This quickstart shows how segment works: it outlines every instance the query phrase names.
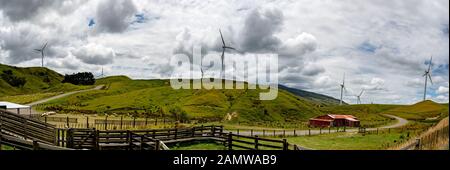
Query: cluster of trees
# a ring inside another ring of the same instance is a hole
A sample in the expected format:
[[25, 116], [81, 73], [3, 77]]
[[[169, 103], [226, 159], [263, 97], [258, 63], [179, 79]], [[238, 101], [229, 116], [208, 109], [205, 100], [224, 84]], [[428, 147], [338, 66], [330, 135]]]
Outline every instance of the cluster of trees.
[[26, 81], [27, 80], [23, 77], [18, 77], [13, 74], [12, 70], [3, 70], [1, 75], [0, 76], [3, 80], [9, 84], [14, 87], [23, 87], [25, 85]]
[[78, 73], [69, 75], [66, 74], [64, 77], [64, 81], [63, 79], [62, 83], [70, 83], [76, 85], [91, 85], [95, 84], [95, 80], [94, 75], [90, 72], [80, 72], [82, 73]]

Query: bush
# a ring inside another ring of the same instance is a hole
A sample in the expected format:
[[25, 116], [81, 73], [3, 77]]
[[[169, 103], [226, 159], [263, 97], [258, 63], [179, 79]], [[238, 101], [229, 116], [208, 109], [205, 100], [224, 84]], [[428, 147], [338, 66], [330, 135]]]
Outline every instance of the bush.
[[91, 85], [95, 84], [95, 79], [92, 73], [88, 72], [81, 72], [83, 73], [79, 73], [68, 75], [66, 74], [64, 77], [64, 81], [63, 79], [62, 83], [70, 83], [76, 85]]
[[25, 85], [26, 81], [26, 79], [22, 77], [19, 77], [15, 76], [11, 70], [4, 70], [1, 75], [1, 78], [9, 84], [14, 87], [23, 87]]

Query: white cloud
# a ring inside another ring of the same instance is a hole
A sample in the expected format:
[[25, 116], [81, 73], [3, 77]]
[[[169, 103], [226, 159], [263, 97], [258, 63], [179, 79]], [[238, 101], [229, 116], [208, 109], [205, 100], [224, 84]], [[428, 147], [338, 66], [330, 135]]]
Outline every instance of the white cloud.
[[[172, 69], [166, 65], [174, 52], [191, 53], [193, 45], [202, 45], [204, 52], [216, 53], [220, 51], [221, 42], [218, 30], [222, 30], [226, 42], [244, 52], [250, 53], [273, 52], [279, 54], [280, 82], [339, 98], [339, 85], [345, 72], [348, 91], [358, 92], [364, 88], [368, 89], [364, 101], [373, 101], [377, 103], [411, 103], [422, 99], [424, 79], [422, 75], [427, 66], [423, 62], [433, 55], [433, 84], [429, 84], [428, 94], [435, 99], [440, 95], [446, 96], [445, 91], [448, 87], [449, 41], [448, 34], [449, 0], [399, 0], [363, 1], [359, 0], [341, 1], [324, 1], [310, 0], [288, 1], [281, 0], [243, 1], [205, 1], [201, 0], [185, 1], [128, 1], [118, 0], [108, 1], [102, 0], [84, 1], [80, 0], [44, 1], [40, 4], [21, 0], [14, 1], [0, 0], [0, 63], [21, 66], [33, 66], [40, 65], [40, 56], [31, 51], [49, 40], [47, 66], [63, 73], [77, 71], [98, 71], [103, 64], [109, 75], [122, 74], [137, 78], [167, 78]], [[142, 14], [146, 18], [140, 23], [134, 22], [136, 14]], [[92, 27], [88, 27], [89, 19], [93, 19], [97, 23]], [[344, 98], [351, 102], [355, 99]]]
[[436, 93], [440, 95], [447, 95], [448, 96], [449, 91], [449, 87], [447, 87], [439, 86], [438, 90], [436, 90]]

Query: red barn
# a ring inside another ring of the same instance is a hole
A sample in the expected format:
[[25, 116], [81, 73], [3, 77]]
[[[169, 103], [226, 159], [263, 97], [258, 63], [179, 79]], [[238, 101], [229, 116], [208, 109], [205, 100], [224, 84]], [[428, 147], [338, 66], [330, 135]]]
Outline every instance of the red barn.
[[353, 127], [358, 127], [360, 126], [360, 122], [355, 116], [351, 115], [341, 115], [327, 114], [329, 115], [325, 115], [319, 116], [315, 118], [310, 119], [309, 122], [310, 126], [317, 127], [328, 127], [326, 126], [333, 127], [340, 127], [344, 126]]

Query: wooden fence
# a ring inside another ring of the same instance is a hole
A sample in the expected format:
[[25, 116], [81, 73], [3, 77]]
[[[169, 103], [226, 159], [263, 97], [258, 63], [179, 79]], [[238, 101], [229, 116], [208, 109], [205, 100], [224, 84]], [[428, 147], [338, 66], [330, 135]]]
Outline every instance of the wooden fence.
[[56, 139], [55, 135], [55, 126], [50, 124], [44, 123], [37, 120], [31, 119], [25, 116], [9, 112], [4, 110], [0, 110], [0, 118], [1, 130], [2, 132], [15, 135], [24, 139], [29, 139], [35, 141], [42, 142], [40, 143], [54, 144]]
[[[427, 150], [444, 149], [448, 149], [449, 137], [449, 117], [442, 119], [438, 124], [430, 128], [426, 131], [415, 138], [403, 143], [396, 146], [391, 147], [390, 149], [399, 150]], [[447, 146], [447, 148], [442, 148], [443, 146]]]
[[159, 150], [167, 144], [169, 145], [174, 143], [191, 141], [196, 140], [212, 140], [224, 144], [229, 150], [238, 149], [265, 150], [264, 149], [274, 150], [278, 149], [283, 150], [288, 150], [290, 145], [288, 143], [285, 139], [281, 140], [261, 138], [257, 136], [249, 136], [233, 134], [232, 132], [228, 133], [223, 133], [223, 126], [197, 126], [199, 127], [185, 128], [155, 129], [145, 130], [107, 130], [85, 129], [76, 129], [72, 128], [68, 129], [59, 129], [57, 145], [77, 149], [83, 149], [106, 150], [110, 149], [117, 150]]

